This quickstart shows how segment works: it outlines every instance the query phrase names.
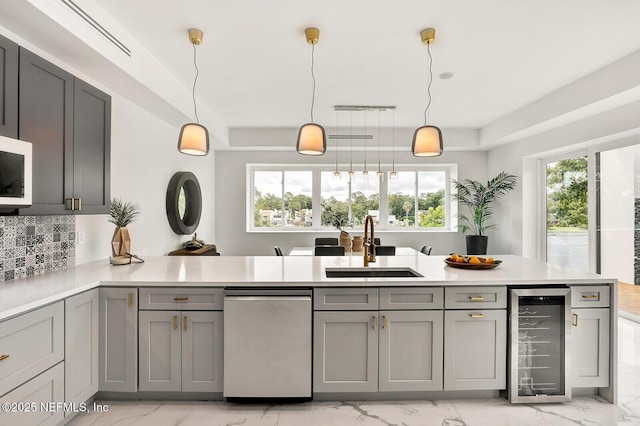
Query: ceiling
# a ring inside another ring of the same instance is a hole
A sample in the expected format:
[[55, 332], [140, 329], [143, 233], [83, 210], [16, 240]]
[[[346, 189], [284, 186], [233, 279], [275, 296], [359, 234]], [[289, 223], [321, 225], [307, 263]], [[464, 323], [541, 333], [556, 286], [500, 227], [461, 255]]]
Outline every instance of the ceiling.
[[[57, 14], [62, 3], [74, 2], [90, 13], [133, 50], [131, 58], [146, 66], [142, 73], [172, 76], [154, 90], [171, 90], [165, 108], [167, 117], [173, 107], [192, 115], [190, 96], [194, 76], [193, 51], [186, 32], [190, 26], [204, 30], [204, 43], [196, 48], [200, 73], [195, 94], [200, 108], [214, 113], [229, 128], [257, 127], [296, 128], [309, 121], [312, 91], [311, 46], [306, 43], [304, 29], [312, 25], [320, 28], [320, 40], [315, 49], [316, 88], [314, 121], [331, 128], [338, 118], [343, 127], [348, 119], [333, 112], [335, 105], [396, 105], [395, 126], [411, 129], [423, 124], [427, 101], [428, 55], [418, 33], [425, 27], [436, 28], [436, 41], [430, 48], [433, 59], [432, 103], [429, 112], [429, 122], [448, 129], [480, 129], [572, 82], [634, 52], [640, 52], [640, 33], [637, 29], [640, 4], [637, 0], [539, 0], [535, 1], [491, 0], [403, 0], [396, 2], [377, 0], [324, 0], [318, 3], [300, 0], [155, 0], [60, 0], [51, 3], [38, 0], [23, 0], [0, 6], [0, 24], [34, 42], [61, 59], [88, 71], [93, 77], [125, 82], [122, 68], [109, 66], [85, 45], [70, 37], [72, 30], [40, 15], [30, 5]], [[136, 98], [154, 92], [153, 84], [145, 88], [123, 85], [125, 92]], [[354, 114], [354, 127], [362, 126], [362, 114]], [[377, 125], [377, 115], [368, 112], [370, 125]], [[451, 79], [438, 78], [445, 72], [455, 74]], [[381, 127], [389, 127], [389, 120], [383, 116]], [[222, 123], [202, 123], [217, 128]], [[82, 64], [95, 64], [91, 70]]]
[[[431, 47], [433, 66], [432, 102], [429, 114], [431, 123], [450, 128], [480, 128], [507, 114], [640, 48], [640, 34], [637, 24], [640, 13], [640, 2], [633, 0], [549, 0], [527, 1], [499, 0], [405, 0], [398, 2], [375, 0], [326, 0], [317, 2], [289, 0], [215, 0], [151, 1], [109, 0], [99, 4], [184, 83], [190, 86], [194, 75], [192, 49], [187, 36], [187, 27], [197, 27], [204, 31], [203, 44], [197, 47], [200, 75], [197, 86], [197, 98], [218, 114], [229, 127], [296, 127], [309, 120], [312, 88], [311, 71], [311, 46], [306, 43], [304, 29], [311, 25], [320, 28], [320, 40], [315, 50], [316, 101], [314, 120], [330, 127], [336, 120], [335, 105], [397, 105], [395, 120], [398, 126], [414, 127], [421, 124], [427, 100], [428, 64], [427, 48], [421, 43], [419, 31], [427, 26], [436, 28], [436, 41]], [[439, 75], [446, 72], [455, 73], [453, 78], [440, 80]]]

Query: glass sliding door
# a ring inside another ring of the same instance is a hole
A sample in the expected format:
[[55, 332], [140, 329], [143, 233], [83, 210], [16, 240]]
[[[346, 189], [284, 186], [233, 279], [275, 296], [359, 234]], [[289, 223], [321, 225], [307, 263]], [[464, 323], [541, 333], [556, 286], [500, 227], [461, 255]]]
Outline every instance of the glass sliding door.
[[587, 159], [585, 155], [545, 162], [546, 206], [546, 258], [547, 262], [585, 271], [589, 271], [588, 200], [588, 182]]

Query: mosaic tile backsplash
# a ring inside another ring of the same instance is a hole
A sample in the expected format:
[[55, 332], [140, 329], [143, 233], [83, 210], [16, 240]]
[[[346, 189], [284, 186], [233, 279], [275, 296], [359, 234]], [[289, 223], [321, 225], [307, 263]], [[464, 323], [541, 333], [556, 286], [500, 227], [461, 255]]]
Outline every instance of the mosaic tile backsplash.
[[0, 282], [21, 278], [58, 270], [75, 265], [75, 216], [71, 215], [63, 216], [0, 216]]

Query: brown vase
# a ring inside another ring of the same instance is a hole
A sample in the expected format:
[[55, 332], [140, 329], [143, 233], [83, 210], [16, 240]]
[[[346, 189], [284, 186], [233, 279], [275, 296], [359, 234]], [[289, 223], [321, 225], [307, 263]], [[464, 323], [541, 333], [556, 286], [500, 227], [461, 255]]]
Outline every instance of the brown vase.
[[345, 248], [345, 252], [350, 252], [351, 250], [351, 241], [350, 237], [348, 233], [344, 231], [341, 231], [339, 240], [340, 242], [339, 246], [340, 245], [344, 247]]
[[362, 252], [363, 250], [363, 238], [360, 236], [355, 236], [353, 237], [352, 246], [352, 251], [355, 252]]
[[126, 255], [126, 253], [131, 253], [131, 241], [129, 233], [127, 227], [116, 227], [111, 243], [112, 247], [112, 253], [113, 257]]

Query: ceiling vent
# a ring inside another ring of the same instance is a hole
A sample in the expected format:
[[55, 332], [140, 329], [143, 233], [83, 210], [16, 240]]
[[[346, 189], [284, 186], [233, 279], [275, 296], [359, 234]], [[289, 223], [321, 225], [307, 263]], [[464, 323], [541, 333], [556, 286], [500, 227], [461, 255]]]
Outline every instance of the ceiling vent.
[[129, 57], [131, 56], [131, 50], [107, 30], [98, 22], [85, 11], [81, 8], [74, 2], [71, 0], [59, 0], [67, 7], [74, 12], [82, 19], [90, 25], [100, 34], [108, 41]]

